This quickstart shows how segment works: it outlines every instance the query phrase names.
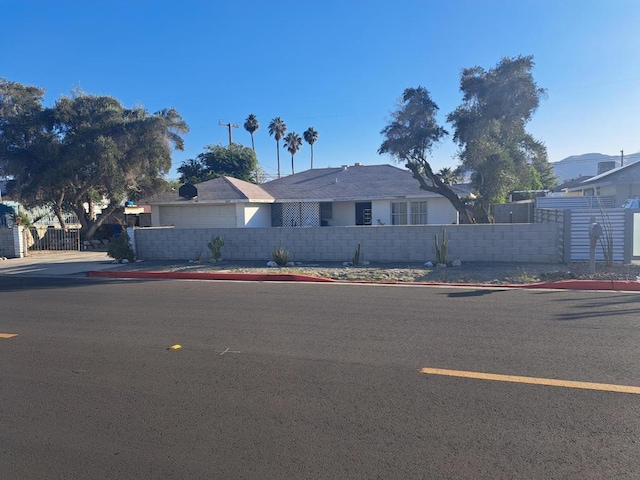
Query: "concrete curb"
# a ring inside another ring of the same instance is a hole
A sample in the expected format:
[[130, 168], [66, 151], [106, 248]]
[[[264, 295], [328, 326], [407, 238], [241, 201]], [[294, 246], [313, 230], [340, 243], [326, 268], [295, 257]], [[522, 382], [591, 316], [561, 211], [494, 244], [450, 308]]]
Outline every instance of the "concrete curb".
[[483, 288], [520, 288], [582, 290], [630, 291], [640, 291], [640, 282], [616, 280], [568, 280], [527, 284], [478, 284], [456, 283], [416, 282], [387, 282], [365, 281], [346, 281], [305, 275], [268, 273], [216, 273], [194, 272], [158, 272], [136, 271], [88, 271], [86, 277], [118, 278], [163, 279], [223, 280], [232, 281], [282, 281], [328, 283], [347, 283], [370, 284], [441, 286], [449, 286]]

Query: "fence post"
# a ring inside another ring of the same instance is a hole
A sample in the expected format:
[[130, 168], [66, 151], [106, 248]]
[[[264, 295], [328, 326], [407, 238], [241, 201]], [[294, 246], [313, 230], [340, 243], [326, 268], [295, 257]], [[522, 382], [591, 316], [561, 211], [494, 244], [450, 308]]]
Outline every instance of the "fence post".
[[630, 264], [632, 260], [633, 256], [634, 238], [634, 211], [631, 209], [624, 209], [623, 247], [623, 264]]
[[132, 226], [128, 227], [126, 227], [126, 230], [129, 237], [129, 242], [134, 253], [134, 257], [137, 257], [136, 247], [135, 228]]
[[562, 229], [563, 227], [563, 263], [569, 263], [572, 259], [572, 251], [571, 247], [572, 241], [572, 210], [564, 210]]
[[12, 228], [13, 234], [13, 238], [14, 252], [15, 258], [23, 258], [25, 255], [25, 245], [23, 232], [24, 228], [23, 226], [15, 225]]

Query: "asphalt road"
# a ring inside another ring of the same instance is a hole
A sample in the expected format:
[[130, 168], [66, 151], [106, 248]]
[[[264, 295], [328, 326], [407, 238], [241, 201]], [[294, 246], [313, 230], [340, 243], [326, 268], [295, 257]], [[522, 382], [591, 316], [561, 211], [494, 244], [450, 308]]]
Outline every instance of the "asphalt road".
[[0, 276], [0, 333], [19, 335], [0, 339], [0, 470], [2, 479], [371, 479], [635, 479], [640, 478], [640, 394], [424, 374], [423, 367], [640, 387], [640, 296], [636, 293], [577, 291], [495, 290], [396, 286], [228, 282], [104, 280]]

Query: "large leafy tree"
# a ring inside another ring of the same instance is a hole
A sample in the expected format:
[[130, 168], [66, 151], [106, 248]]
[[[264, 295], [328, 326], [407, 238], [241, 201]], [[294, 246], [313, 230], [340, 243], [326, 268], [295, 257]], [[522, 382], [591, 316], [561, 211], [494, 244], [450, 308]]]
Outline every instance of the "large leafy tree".
[[212, 178], [203, 163], [199, 158], [191, 159], [186, 160], [177, 168], [177, 172], [180, 173], [179, 182], [184, 183], [189, 183], [193, 184], [208, 180]]
[[303, 136], [305, 141], [310, 145], [311, 149], [311, 164], [310, 168], [313, 169], [314, 155], [314, 149], [313, 147], [319, 136], [317, 131], [313, 127], [309, 127], [308, 129], [304, 131]]
[[196, 183], [223, 176], [230, 176], [244, 181], [256, 183], [257, 157], [252, 149], [236, 143], [233, 143], [227, 147], [219, 145], [209, 145], [205, 147], [205, 151], [197, 156], [196, 159], [190, 159], [184, 162], [177, 170], [181, 175], [180, 180], [183, 182]]
[[[28, 205], [50, 204], [61, 223], [65, 227], [63, 211], [71, 209], [80, 220], [82, 238], [91, 238], [99, 226], [126, 200], [154, 194], [167, 186], [163, 176], [170, 170], [172, 148], [183, 149], [183, 141], [180, 134], [189, 131], [186, 124], [176, 110], [167, 109], [151, 114], [142, 107], [126, 108], [115, 98], [75, 92], [71, 97], [62, 96], [52, 107], [42, 107], [43, 90], [2, 80], [0, 84], [0, 109], [2, 113], [0, 124], [0, 163], [4, 172], [12, 178], [10, 185], [12, 194]], [[102, 215], [96, 216], [93, 209], [96, 204], [102, 204]]]
[[280, 169], [279, 146], [279, 142], [284, 136], [287, 130], [287, 127], [284, 121], [279, 117], [275, 117], [270, 123], [268, 127], [269, 135], [274, 137], [276, 141], [277, 149], [277, 175], [280, 179]]
[[459, 88], [463, 94], [463, 102], [457, 109], [448, 115], [447, 120], [454, 126], [454, 140], [460, 147], [460, 160], [464, 169], [471, 172], [471, 180], [478, 193], [476, 204], [476, 213], [480, 221], [491, 221], [490, 207], [492, 203], [503, 202], [509, 191], [515, 188], [549, 188], [555, 185], [555, 178], [548, 162], [546, 149], [543, 143], [527, 132], [525, 127], [538, 107], [546, 91], [538, 87], [531, 72], [534, 66], [533, 56], [519, 56], [514, 58], [503, 58], [494, 68], [486, 70], [479, 66], [463, 69]]
[[246, 119], [244, 123], [244, 127], [246, 131], [250, 133], [252, 145], [252, 149], [253, 149], [255, 153], [254, 137], [254, 133], [259, 129], [259, 122], [255, 114], [250, 114]]
[[299, 151], [302, 145], [302, 138], [298, 134], [294, 132], [289, 132], [284, 139], [284, 147], [288, 150], [291, 155], [292, 173], [293, 174], [295, 173], [294, 166], [294, 158], [295, 154]]
[[438, 108], [435, 102], [431, 98], [428, 90], [422, 87], [405, 89], [397, 108], [391, 115], [391, 122], [380, 132], [385, 139], [378, 150], [378, 154], [388, 154], [392, 156], [399, 162], [403, 162], [419, 183], [421, 189], [442, 195], [450, 201], [453, 206], [459, 213], [461, 222], [468, 223], [473, 221], [468, 208], [451, 187], [444, 182], [433, 170], [429, 162], [428, 156], [434, 147], [447, 133], [445, 129], [439, 125], [436, 119]]

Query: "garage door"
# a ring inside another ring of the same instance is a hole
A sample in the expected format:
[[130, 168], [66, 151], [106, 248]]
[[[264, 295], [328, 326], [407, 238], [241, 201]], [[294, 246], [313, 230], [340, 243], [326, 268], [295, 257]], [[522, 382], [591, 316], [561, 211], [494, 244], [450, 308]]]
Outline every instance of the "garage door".
[[234, 228], [237, 226], [236, 221], [236, 212], [235, 205], [191, 205], [183, 207], [169, 206], [164, 206], [160, 208], [160, 226], [167, 226], [172, 225], [178, 228], [210, 228], [214, 227], [227, 228]]

